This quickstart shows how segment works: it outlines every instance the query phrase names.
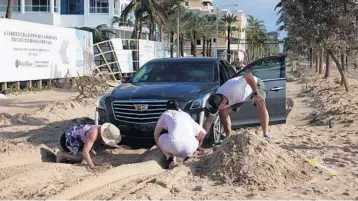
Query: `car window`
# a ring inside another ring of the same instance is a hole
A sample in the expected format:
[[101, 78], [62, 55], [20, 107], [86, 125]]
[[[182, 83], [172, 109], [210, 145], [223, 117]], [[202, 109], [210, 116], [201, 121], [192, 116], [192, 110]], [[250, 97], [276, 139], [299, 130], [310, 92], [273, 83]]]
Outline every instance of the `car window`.
[[229, 78], [229, 75], [225, 66], [222, 61], [219, 62], [220, 70], [220, 81], [221, 85], [225, 83]]
[[133, 83], [148, 82], [213, 82], [215, 79], [214, 66], [215, 66], [213, 62], [180, 62], [182, 63], [176, 62], [155, 62], [157, 63], [145, 64], [133, 78], [132, 81]]
[[248, 72], [250, 72], [255, 76], [261, 79], [262, 80], [270, 79], [285, 78], [285, 73], [284, 64], [280, 61], [283, 61], [279, 58], [270, 58], [268, 59], [260, 60], [249, 65], [249, 66], [239, 73], [239, 75], [243, 75], [247, 73]]
[[236, 72], [232, 65], [225, 61], [224, 63], [229, 76], [229, 79], [235, 76]]

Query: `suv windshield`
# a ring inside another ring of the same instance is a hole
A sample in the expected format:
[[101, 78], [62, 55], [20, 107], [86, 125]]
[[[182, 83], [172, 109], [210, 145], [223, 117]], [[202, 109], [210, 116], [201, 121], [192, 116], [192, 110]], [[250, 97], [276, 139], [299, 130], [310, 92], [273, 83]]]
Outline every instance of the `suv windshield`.
[[213, 82], [215, 78], [214, 73], [214, 62], [204, 62], [200, 61], [190, 62], [169, 62], [155, 62], [144, 65], [132, 79], [132, 83], [151, 82]]

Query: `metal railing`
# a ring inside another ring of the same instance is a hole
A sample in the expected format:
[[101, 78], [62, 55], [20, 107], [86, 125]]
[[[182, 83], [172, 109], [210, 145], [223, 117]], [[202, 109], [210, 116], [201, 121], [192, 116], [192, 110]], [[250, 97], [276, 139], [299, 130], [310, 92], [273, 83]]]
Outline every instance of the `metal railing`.
[[25, 5], [25, 12], [50, 12], [50, 5], [28, 5], [30, 6]]
[[108, 14], [109, 12], [109, 7], [90, 7], [90, 13], [101, 13]]
[[[12, 10], [14, 12], [20, 12], [20, 6], [16, 5], [13, 5]], [[7, 5], [0, 5], [0, 12], [6, 12], [7, 8]]]

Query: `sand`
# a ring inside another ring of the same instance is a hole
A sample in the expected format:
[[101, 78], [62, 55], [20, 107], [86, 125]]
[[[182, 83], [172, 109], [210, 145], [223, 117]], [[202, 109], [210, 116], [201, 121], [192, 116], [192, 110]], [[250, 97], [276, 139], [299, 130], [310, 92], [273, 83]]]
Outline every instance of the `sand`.
[[[357, 160], [358, 148], [357, 109], [358, 81], [353, 77], [358, 73], [352, 70], [350, 74], [351, 92], [347, 95], [336, 82], [339, 82], [338, 72], [333, 69], [331, 78], [326, 80], [319, 76], [305, 66], [300, 66], [300, 75], [291, 75], [287, 85], [287, 96], [293, 99], [294, 106], [285, 125], [270, 126], [270, 131], [274, 134], [274, 138], [268, 141], [262, 138], [260, 128], [239, 129], [232, 137], [225, 139], [221, 146], [205, 155], [197, 155], [188, 162], [172, 170], [163, 169], [165, 159], [158, 149], [136, 149], [123, 145], [117, 149], [109, 149], [102, 146], [96, 150], [97, 154], [92, 158], [95, 162], [103, 164], [100, 169], [93, 171], [88, 168], [85, 163], [77, 164], [57, 164], [53, 162], [60, 136], [66, 127], [79, 122], [92, 122], [96, 99], [85, 99], [79, 102], [74, 100], [76, 93], [63, 90], [55, 90], [39, 92], [28, 92], [17, 95], [9, 95], [0, 101], [0, 199], [358, 199], [358, 173]], [[327, 173], [304, 162], [304, 158], [313, 158], [338, 172], [334, 178]]]

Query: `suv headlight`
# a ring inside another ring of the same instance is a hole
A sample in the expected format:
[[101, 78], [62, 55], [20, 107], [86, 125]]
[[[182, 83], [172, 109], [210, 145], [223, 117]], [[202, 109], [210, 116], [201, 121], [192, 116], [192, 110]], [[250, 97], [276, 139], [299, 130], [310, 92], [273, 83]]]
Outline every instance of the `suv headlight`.
[[105, 111], [106, 107], [105, 100], [108, 96], [108, 94], [107, 94], [100, 96], [98, 100], [97, 101], [97, 106], [96, 104], [97, 108], [99, 108], [104, 109]]
[[193, 101], [190, 107], [190, 109], [194, 109], [203, 108], [205, 107], [205, 103], [206, 103], [211, 94], [211, 93], [207, 94], [206, 94]]

